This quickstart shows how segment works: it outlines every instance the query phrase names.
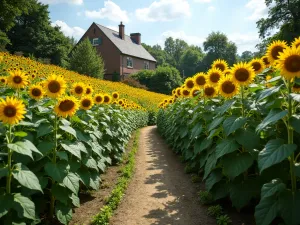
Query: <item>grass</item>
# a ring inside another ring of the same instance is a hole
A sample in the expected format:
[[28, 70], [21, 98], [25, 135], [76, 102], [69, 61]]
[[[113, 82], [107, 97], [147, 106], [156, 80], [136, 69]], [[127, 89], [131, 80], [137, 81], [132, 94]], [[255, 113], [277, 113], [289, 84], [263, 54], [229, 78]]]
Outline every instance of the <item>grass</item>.
[[125, 159], [126, 163], [120, 170], [121, 174], [115, 187], [112, 191], [110, 195], [106, 200], [106, 201], [105, 205], [101, 208], [99, 213], [98, 214], [94, 216], [92, 223], [94, 225], [108, 225], [110, 219], [113, 215], [114, 211], [116, 210], [122, 199], [126, 190], [130, 180], [133, 175], [135, 166], [135, 156], [137, 152], [138, 148], [138, 143], [140, 131], [138, 130], [135, 136], [133, 145], [132, 149], [129, 153], [128, 155], [124, 156], [123, 160]]

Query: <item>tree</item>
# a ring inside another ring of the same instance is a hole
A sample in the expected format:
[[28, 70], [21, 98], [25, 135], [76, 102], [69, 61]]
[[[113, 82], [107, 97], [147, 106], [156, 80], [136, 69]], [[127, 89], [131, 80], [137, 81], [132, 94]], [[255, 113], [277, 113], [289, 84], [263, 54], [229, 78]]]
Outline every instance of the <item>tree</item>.
[[194, 75], [196, 72], [196, 70], [197, 66], [203, 57], [204, 54], [203, 53], [200, 47], [192, 46], [185, 51], [181, 57], [180, 62], [180, 70], [183, 71], [184, 71], [184, 76], [187, 77]]
[[71, 55], [70, 62], [70, 69], [79, 73], [82, 74], [94, 77], [101, 78], [102, 80], [104, 73], [104, 63], [102, 57], [98, 55], [96, 50], [92, 45], [89, 40], [90, 39], [85, 39], [76, 46]]
[[157, 62], [156, 65], [159, 66], [164, 64], [165, 62], [166, 64], [166, 52], [162, 49], [160, 45], [157, 44], [151, 47], [150, 45], [145, 45], [147, 44], [142, 43], [143, 47], [155, 58]]
[[254, 56], [254, 55], [255, 54], [250, 51], [245, 51], [243, 52], [242, 52], [241, 56], [239, 58], [240, 61], [247, 62], [251, 60]]
[[170, 37], [165, 40], [165, 44], [164, 51], [166, 52], [167, 56], [166, 61], [171, 65], [177, 68], [178, 69], [180, 69], [180, 59], [184, 51], [188, 48], [188, 44], [184, 41], [180, 39], [175, 39], [175, 40], [171, 37]]
[[290, 42], [296, 37], [300, 36], [300, 0], [264, 0], [268, 8], [268, 17], [260, 19], [257, 23], [257, 26], [259, 30], [260, 37], [264, 39], [268, 37], [272, 36], [272, 32], [275, 28], [279, 28], [279, 31], [277, 33], [277, 39], [285, 40]]

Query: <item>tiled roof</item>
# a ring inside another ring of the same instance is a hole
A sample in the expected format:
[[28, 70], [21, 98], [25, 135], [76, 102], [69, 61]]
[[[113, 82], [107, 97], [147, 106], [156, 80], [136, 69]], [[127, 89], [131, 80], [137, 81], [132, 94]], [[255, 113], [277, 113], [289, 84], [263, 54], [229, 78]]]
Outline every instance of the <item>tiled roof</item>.
[[96, 24], [102, 31], [115, 45], [121, 52], [121, 53], [132, 56], [140, 58], [149, 60], [150, 61], [154, 61], [156, 62], [155, 58], [141, 45], [137, 44], [127, 35], [125, 35], [125, 39], [123, 41], [119, 36], [119, 32], [113, 30], [98, 24]]

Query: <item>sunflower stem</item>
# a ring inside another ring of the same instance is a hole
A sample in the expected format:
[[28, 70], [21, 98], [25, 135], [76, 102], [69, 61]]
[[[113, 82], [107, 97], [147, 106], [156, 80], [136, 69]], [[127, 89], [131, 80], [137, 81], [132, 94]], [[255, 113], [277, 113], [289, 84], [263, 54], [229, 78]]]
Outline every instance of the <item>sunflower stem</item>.
[[[293, 108], [292, 99], [290, 95], [291, 94], [292, 84], [290, 80], [289, 79], [287, 83], [288, 93], [288, 128], [287, 126], [288, 132], [288, 144], [293, 144], [293, 128], [291, 124], [291, 119], [293, 112]], [[293, 152], [289, 159], [290, 163], [290, 174], [291, 178], [292, 192], [294, 196], [297, 188], [296, 185], [295, 166], [294, 167], [295, 161], [295, 157]]]
[[[9, 147], [8, 150], [8, 162], [7, 160], [8, 166], [8, 173], [6, 183], [6, 193], [9, 194], [11, 193], [11, 185], [12, 169], [12, 151]], [[6, 136], [7, 140], [7, 144], [10, 144], [12, 141], [12, 126], [10, 125], [9, 124], [8, 135]]]
[[244, 104], [244, 87], [242, 84], [241, 89], [241, 103], [242, 113], [242, 117], [246, 116], [245, 115]]

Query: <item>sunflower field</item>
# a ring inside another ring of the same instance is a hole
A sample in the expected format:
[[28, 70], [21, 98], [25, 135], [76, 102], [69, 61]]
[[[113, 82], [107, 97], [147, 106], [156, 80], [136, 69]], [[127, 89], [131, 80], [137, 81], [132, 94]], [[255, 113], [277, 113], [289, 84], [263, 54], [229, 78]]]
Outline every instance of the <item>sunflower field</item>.
[[160, 105], [161, 109], [159, 112], [157, 124], [160, 132], [176, 153], [181, 154], [191, 170], [202, 174], [205, 182], [206, 190], [209, 191], [214, 201], [229, 200], [238, 211], [255, 207], [255, 219], [257, 225], [279, 224], [294, 225], [300, 224], [300, 109], [300, 47], [300, 37], [289, 46], [285, 41], [276, 41], [269, 45], [265, 56], [248, 62], [241, 62], [234, 65], [230, 68], [224, 60], [216, 60], [207, 73], [198, 73], [194, 77], [186, 79], [183, 86], [173, 90], [173, 96], [165, 99]]
[[148, 119], [148, 111], [156, 108], [159, 101], [166, 96], [127, 86], [123, 84], [100, 80], [77, 74], [52, 65], [44, 65], [24, 57], [13, 56], [5, 53], [0, 55], [0, 203], [0, 224], [57, 224], [58, 220], [61, 224], [67, 224], [72, 218], [72, 208], [80, 206], [79, 191], [98, 190], [101, 182], [100, 174], [105, 172], [107, 166], [120, 162], [126, 146], [133, 130], [147, 125]]

